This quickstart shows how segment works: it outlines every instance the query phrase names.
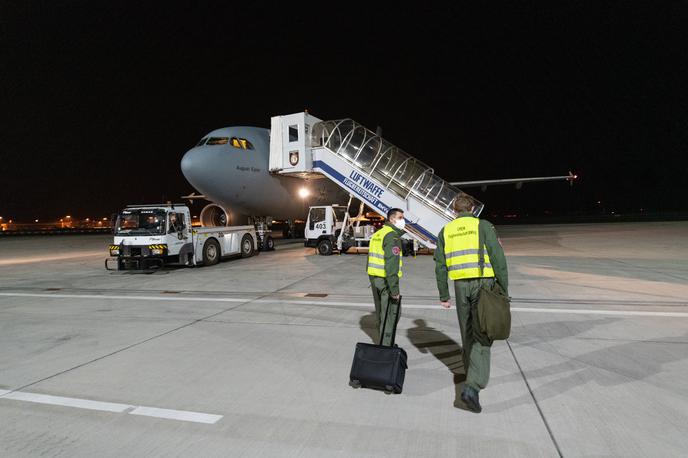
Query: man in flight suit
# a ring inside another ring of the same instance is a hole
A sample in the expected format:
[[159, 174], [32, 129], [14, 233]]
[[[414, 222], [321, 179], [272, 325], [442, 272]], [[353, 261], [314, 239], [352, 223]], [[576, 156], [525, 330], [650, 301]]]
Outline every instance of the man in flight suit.
[[[399, 287], [399, 280], [402, 275], [402, 260], [401, 237], [404, 232], [405, 222], [403, 210], [396, 208], [391, 208], [387, 214], [387, 220], [383, 227], [376, 232], [371, 239], [369, 246], [369, 253], [367, 263], [367, 272], [369, 276], [375, 306], [377, 327], [379, 331], [381, 345], [392, 345], [395, 326], [398, 319], [400, 294]], [[389, 308], [390, 313], [385, 323], [385, 316]]]
[[[471, 411], [478, 413], [482, 410], [479, 401], [479, 391], [485, 388], [488, 382], [490, 371], [490, 349], [492, 342], [479, 328], [477, 306], [481, 286], [493, 287], [495, 280], [507, 295], [508, 281], [507, 265], [503, 250], [493, 225], [487, 221], [476, 218], [472, 213], [474, 204], [471, 198], [461, 193], [454, 202], [454, 210], [458, 213], [458, 217], [446, 225], [439, 233], [434, 257], [436, 264], [435, 270], [441, 305], [445, 308], [451, 307], [447, 276], [454, 281], [457, 310], [462, 340], [462, 353], [466, 380], [461, 392], [461, 399]], [[482, 267], [480, 261], [480, 239], [483, 244], [484, 261]]]

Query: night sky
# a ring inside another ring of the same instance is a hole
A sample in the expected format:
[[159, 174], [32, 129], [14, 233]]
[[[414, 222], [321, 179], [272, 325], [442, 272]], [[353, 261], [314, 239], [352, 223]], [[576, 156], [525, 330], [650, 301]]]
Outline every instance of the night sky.
[[193, 190], [182, 175], [179, 164], [182, 155], [211, 129], [233, 125], [269, 126], [270, 116], [307, 110], [323, 120], [350, 117], [373, 129], [381, 125], [384, 137], [435, 168], [439, 175], [451, 181], [579, 173], [582, 181], [572, 188], [564, 183], [533, 184], [516, 191], [514, 187], [466, 190], [485, 202], [491, 212], [576, 213], [688, 210], [688, 160], [688, 3], [667, 1], [563, 2], [507, 2], [490, 10], [477, 10], [469, 3], [415, 2], [409, 7], [387, 3], [320, 2], [304, 8], [293, 1], [280, 7], [233, 3], [23, 1], [0, 4], [0, 214], [20, 219], [51, 218], [63, 215], [106, 217], [125, 204], [174, 200]]

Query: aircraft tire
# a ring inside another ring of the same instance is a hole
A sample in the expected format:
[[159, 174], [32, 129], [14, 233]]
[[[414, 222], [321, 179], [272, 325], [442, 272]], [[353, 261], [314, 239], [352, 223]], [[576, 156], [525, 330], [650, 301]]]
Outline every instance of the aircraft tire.
[[266, 239], [265, 243], [266, 251], [271, 251], [275, 249], [274, 242], [273, 238], [269, 236]]

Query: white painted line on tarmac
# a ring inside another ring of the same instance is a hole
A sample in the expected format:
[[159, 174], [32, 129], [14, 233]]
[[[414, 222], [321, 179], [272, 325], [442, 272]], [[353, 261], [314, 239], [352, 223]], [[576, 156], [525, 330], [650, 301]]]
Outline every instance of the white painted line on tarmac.
[[664, 317], [688, 318], [688, 313], [678, 312], [658, 312], [640, 311], [608, 310], [586, 309], [580, 309], [532, 308], [512, 307], [511, 310], [519, 312], [548, 313], [574, 314], [595, 315], [631, 316]]
[[129, 412], [129, 414], [176, 420], [194, 422], [198, 423], [213, 424], [220, 420], [224, 416], [188, 411], [184, 411], [167, 409], [163, 409], [151, 407], [140, 406]]
[[0, 399], [6, 399], [43, 404], [60, 406], [116, 413], [121, 413], [174, 420], [208, 424], [213, 424], [220, 420], [224, 416], [190, 411], [167, 409], [107, 402], [76, 398], [56, 396], [34, 393], [15, 391], [0, 390]]
[[0, 292], [0, 296], [21, 297], [63, 298], [92, 299], [110, 299], [121, 300], [125, 299], [138, 300], [167, 301], [191, 301], [214, 302], [248, 302], [252, 299], [228, 298], [209, 298], [187, 297], [152, 296], [109, 295], [89, 295], [67, 294], [32, 293], [12, 293]]
[[[179, 297], [157, 296], [132, 296], [124, 295], [120, 296], [106, 295], [49, 294], [35, 293], [22, 293], [0, 292], [0, 296], [17, 297], [29, 297], [87, 299], [111, 299], [122, 300], [126, 299], [147, 301], [180, 301], [203, 302], [244, 302], [272, 304], [276, 303], [323, 306], [358, 307], [372, 307], [371, 303], [363, 303], [332, 301], [290, 300], [276, 298], [272, 299], [265, 298], [261, 299], [240, 298], [212, 298], [183, 296]], [[632, 316], [688, 318], [688, 312], [665, 312], [621, 310], [589, 309], [532, 308], [528, 307], [512, 307], [511, 310], [515, 312], [536, 313], [547, 313], [593, 315]], [[403, 304], [401, 308], [410, 309], [442, 310], [439, 305], [419, 304]]]
[[104, 411], [108, 412], [121, 413], [135, 406], [125, 404], [113, 403], [66, 397], [54, 396], [42, 394], [23, 392], [11, 392], [0, 397], [3, 399], [9, 399], [44, 404], [78, 408], [90, 410]]
[[76, 252], [60, 255], [39, 255], [16, 258], [12, 258], [0, 260], [0, 266], [5, 266], [30, 263], [47, 262], [59, 260], [66, 260], [70, 259], [88, 257], [103, 256], [103, 250], [98, 251]]

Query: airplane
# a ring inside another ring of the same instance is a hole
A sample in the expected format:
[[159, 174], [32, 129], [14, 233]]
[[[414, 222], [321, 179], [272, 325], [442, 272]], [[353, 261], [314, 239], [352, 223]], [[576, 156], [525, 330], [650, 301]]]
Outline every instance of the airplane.
[[209, 226], [246, 224], [250, 217], [269, 217], [285, 220], [304, 218], [310, 206], [330, 204], [348, 199], [348, 195], [335, 184], [324, 178], [304, 180], [299, 178], [273, 175], [269, 173], [270, 129], [255, 127], [236, 126], [217, 129], [207, 134], [192, 148], [183, 155], [181, 169], [186, 179], [201, 195], [193, 193], [183, 197], [190, 200], [205, 199], [213, 202], [203, 208], [200, 215], [201, 224]]
[[[197, 144], [185, 153], [181, 161], [181, 169], [186, 179], [201, 195], [194, 193], [183, 197], [190, 200], [205, 199], [211, 202], [202, 209], [199, 220], [203, 226], [217, 226], [247, 224], [253, 219], [269, 217], [288, 221], [291, 227], [293, 220], [305, 218], [310, 206], [327, 205], [337, 202], [346, 202], [349, 197], [340, 187], [326, 178], [319, 179], [274, 175], [269, 172], [270, 130], [265, 128], [244, 126], [235, 126], [214, 130], [203, 136]], [[518, 190], [526, 182], [562, 180], [573, 182], [578, 176], [570, 173], [562, 176], [455, 182], [450, 183], [459, 187], [480, 187], [484, 190], [489, 185], [515, 184]]]

